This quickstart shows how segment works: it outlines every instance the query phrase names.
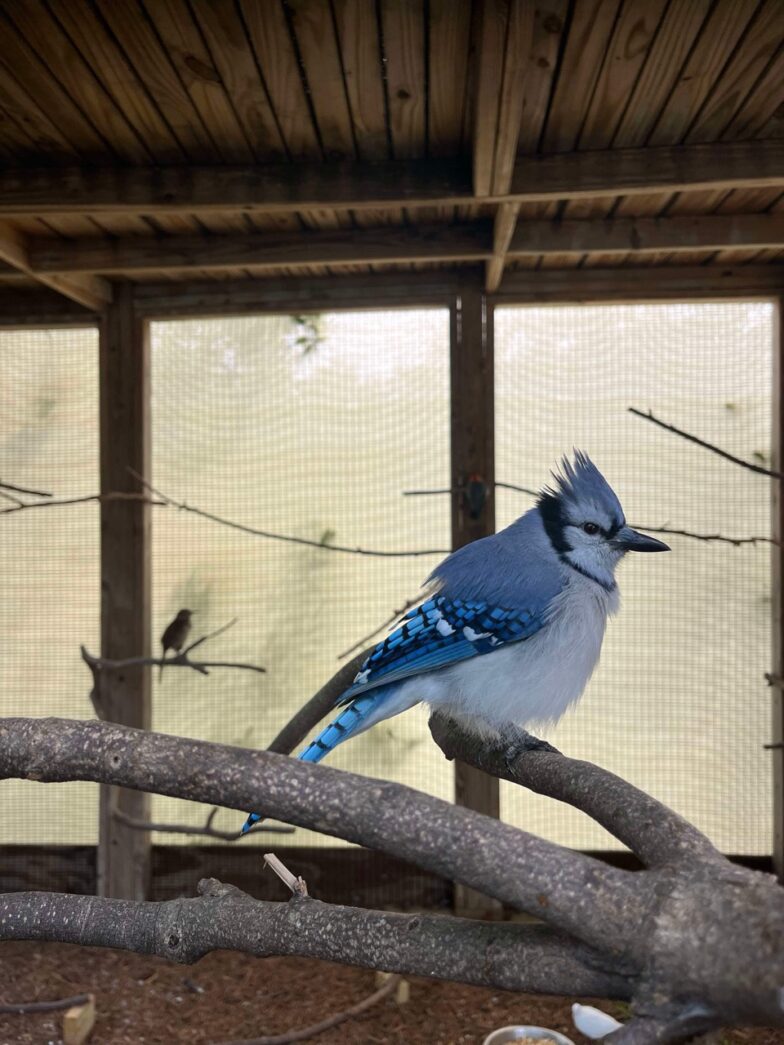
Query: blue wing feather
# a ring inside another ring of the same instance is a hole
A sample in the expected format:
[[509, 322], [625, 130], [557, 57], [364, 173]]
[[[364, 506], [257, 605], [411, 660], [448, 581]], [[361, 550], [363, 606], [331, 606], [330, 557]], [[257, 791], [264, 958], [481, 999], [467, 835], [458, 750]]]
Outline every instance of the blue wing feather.
[[472, 601], [437, 595], [407, 613], [402, 619], [400, 626], [379, 644], [363, 664], [352, 685], [342, 694], [339, 704], [347, 703], [368, 690], [493, 651], [508, 643], [528, 638], [544, 626], [547, 618], [542, 610], [514, 609], [493, 606], [484, 601]]

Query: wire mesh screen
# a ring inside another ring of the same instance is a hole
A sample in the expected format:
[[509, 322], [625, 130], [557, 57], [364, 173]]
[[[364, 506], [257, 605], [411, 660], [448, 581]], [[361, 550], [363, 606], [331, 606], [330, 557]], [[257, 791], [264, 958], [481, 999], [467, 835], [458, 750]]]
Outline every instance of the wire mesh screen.
[[[193, 638], [238, 618], [233, 628], [198, 649], [205, 658], [264, 665], [266, 675], [235, 669], [214, 670], [207, 678], [169, 667], [153, 690], [154, 729], [262, 749], [286, 721], [340, 666], [339, 657], [414, 596], [440, 555], [384, 557], [328, 550], [337, 545], [389, 552], [450, 548], [449, 498], [402, 497], [404, 489], [449, 486], [449, 312], [443, 309], [294, 317], [283, 316], [158, 323], [152, 329], [153, 483], [168, 495], [228, 519], [285, 536], [312, 541], [317, 547], [258, 537], [176, 510], [156, 509], [153, 520], [154, 639], [181, 607], [194, 610]], [[398, 780], [451, 799], [453, 770], [430, 741], [423, 712], [413, 712], [382, 724], [334, 752], [329, 764], [384, 778]], [[204, 820], [204, 809], [174, 800], [155, 798], [155, 819], [194, 824]], [[223, 810], [214, 826], [238, 831], [243, 817]], [[336, 844], [300, 830], [286, 844]], [[160, 835], [159, 842], [181, 842], [180, 836]]]
[[[99, 517], [96, 503], [6, 512], [2, 518], [2, 597], [0, 603], [2, 654], [0, 661], [0, 716], [91, 717], [90, 675], [79, 655], [80, 643], [97, 652], [100, 632]], [[95, 328], [0, 331], [3, 380], [0, 384], [0, 480], [32, 490], [53, 494], [59, 499], [95, 494], [99, 486], [98, 391], [98, 340]], [[52, 786], [13, 780], [0, 782], [0, 844], [89, 844], [97, 841], [97, 788], [89, 784], [69, 783]], [[1, 510], [14, 509], [13, 492], [5, 490], [0, 498]], [[25, 502], [46, 500], [24, 495]]]
[[[735, 537], [770, 536], [770, 482], [629, 414], [630, 405], [648, 411], [749, 461], [770, 461], [773, 306], [764, 302], [606, 307], [503, 308], [495, 313], [497, 479], [528, 487], [539, 487], [558, 458], [575, 445], [589, 453], [619, 495], [629, 521], [640, 528], [662, 527]], [[581, 702], [548, 736], [569, 755], [595, 761], [652, 793], [700, 826], [724, 852], [768, 855], [771, 850], [771, 787], [769, 754], [761, 746], [770, 739], [770, 694], [762, 675], [770, 666], [771, 601], [769, 544], [735, 545], [666, 535], [673, 552], [659, 556], [628, 556], [618, 573], [623, 608], [608, 626], [600, 665]], [[590, 849], [618, 848], [619, 843], [579, 812], [502, 784], [503, 818], [565, 845]], [[501, 489], [498, 498], [498, 525], [504, 526], [530, 506], [531, 497]]]

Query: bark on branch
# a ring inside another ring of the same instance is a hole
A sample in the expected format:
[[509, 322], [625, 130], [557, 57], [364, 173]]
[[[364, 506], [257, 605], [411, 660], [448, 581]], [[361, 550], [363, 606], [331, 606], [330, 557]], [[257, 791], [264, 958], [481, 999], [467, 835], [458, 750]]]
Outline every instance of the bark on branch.
[[253, 809], [280, 820], [387, 852], [447, 878], [476, 888], [508, 905], [534, 914], [591, 945], [622, 955], [641, 929], [649, 900], [632, 875], [543, 840], [495, 820], [394, 783], [373, 780], [320, 765], [308, 764], [267, 752], [259, 752], [137, 730], [105, 722], [52, 719], [0, 719], [0, 777], [19, 777], [44, 781], [89, 780], [247, 811]]
[[481, 738], [444, 712], [436, 712], [430, 717], [429, 726], [434, 739], [448, 759], [458, 759], [489, 774], [518, 784], [540, 794], [562, 801], [583, 811], [627, 846], [647, 867], [654, 868], [725, 860], [701, 832], [667, 807], [621, 778], [591, 763], [569, 758], [521, 730], [496, 738]]
[[256, 901], [235, 888], [207, 878], [199, 884], [199, 897], [158, 902], [121, 900], [37, 892], [0, 894], [0, 930], [4, 939], [49, 940], [126, 949], [190, 965], [215, 949], [230, 949], [257, 956], [301, 955], [392, 972], [443, 978], [476, 985], [513, 990], [555, 993], [575, 992], [619, 998], [630, 998], [635, 978], [610, 971], [610, 963], [556, 931], [541, 926], [497, 925], [436, 915], [407, 915], [327, 904], [309, 897], [294, 897], [287, 902]]

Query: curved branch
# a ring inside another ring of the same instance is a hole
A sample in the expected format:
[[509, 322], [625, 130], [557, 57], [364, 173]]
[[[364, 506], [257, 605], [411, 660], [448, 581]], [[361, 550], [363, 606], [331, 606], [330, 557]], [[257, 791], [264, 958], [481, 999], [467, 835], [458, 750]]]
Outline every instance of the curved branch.
[[511, 731], [502, 738], [481, 737], [466, 730], [458, 721], [439, 711], [431, 716], [429, 724], [433, 737], [448, 759], [458, 759], [491, 775], [524, 786], [537, 793], [562, 801], [583, 811], [627, 846], [647, 867], [656, 868], [701, 862], [727, 862], [701, 832], [673, 811], [623, 779], [591, 763], [569, 758], [554, 749], [541, 746], [525, 750], [526, 737], [529, 743], [535, 739], [521, 730]]
[[649, 888], [635, 876], [543, 840], [485, 816], [394, 783], [373, 780], [320, 765], [309, 764], [276, 755], [142, 731], [104, 722], [51, 719], [0, 719], [0, 777], [19, 777], [44, 781], [88, 780], [244, 810], [255, 809], [276, 819], [387, 852], [449, 879], [459, 881], [518, 909], [534, 913], [551, 924], [602, 950], [624, 953], [639, 933], [652, 897], [653, 882]]
[[313, 898], [296, 897], [287, 902], [255, 901], [234, 887], [209, 879], [198, 884], [201, 896], [160, 902], [119, 900], [73, 895], [35, 892], [0, 894], [0, 939], [55, 940], [83, 945], [120, 948], [191, 964], [215, 949], [229, 949], [258, 956], [299, 955], [399, 973], [443, 978], [482, 986], [551, 993], [581, 993], [628, 999], [635, 983], [632, 976], [617, 972], [596, 954], [555, 931], [540, 926], [498, 925], [435, 915], [407, 915], [326, 904]]

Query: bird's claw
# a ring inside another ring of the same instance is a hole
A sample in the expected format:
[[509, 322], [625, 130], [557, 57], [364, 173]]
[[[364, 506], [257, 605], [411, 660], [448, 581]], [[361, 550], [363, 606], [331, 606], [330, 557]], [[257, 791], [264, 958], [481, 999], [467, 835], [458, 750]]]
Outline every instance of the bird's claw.
[[510, 774], [514, 775], [514, 765], [518, 758], [528, 753], [540, 751], [558, 753], [558, 749], [549, 743], [518, 727], [506, 731], [503, 739], [505, 740], [504, 761], [506, 768]]

